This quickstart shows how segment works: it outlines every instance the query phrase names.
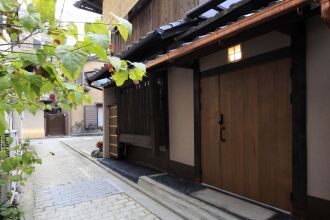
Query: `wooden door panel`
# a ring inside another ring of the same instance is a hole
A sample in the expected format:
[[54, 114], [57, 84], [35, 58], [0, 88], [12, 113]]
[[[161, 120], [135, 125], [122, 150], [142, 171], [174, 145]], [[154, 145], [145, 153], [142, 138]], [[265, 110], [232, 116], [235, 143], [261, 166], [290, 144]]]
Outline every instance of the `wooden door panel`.
[[220, 106], [220, 110], [224, 117], [224, 124], [225, 130], [224, 134], [225, 142], [221, 142], [221, 162], [222, 184], [223, 189], [248, 197], [257, 197], [257, 146], [256, 119], [257, 115], [256, 106], [256, 93], [257, 87], [254, 78], [254, 73], [248, 70], [240, 70], [228, 74], [222, 75], [220, 79], [220, 98], [221, 102]]
[[291, 109], [289, 97], [290, 97], [290, 59], [286, 59], [280, 61], [259, 65], [238, 70], [227, 74], [221, 75], [220, 80], [220, 111], [224, 116], [224, 137], [226, 141], [221, 143], [220, 161], [221, 183], [222, 188], [231, 192], [250, 198], [287, 210], [291, 210], [290, 202], [291, 182]]
[[220, 160], [219, 162], [220, 156], [219, 135], [220, 129], [218, 121], [219, 117], [219, 76], [211, 76], [213, 77], [202, 78], [201, 81], [201, 132], [202, 130], [201, 138], [202, 150], [201, 154], [202, 160], [202, 181], [207, 184], [220, 187]]
[[270, 64], [266, 64], [258, 66], [258, 83], [259, 87], [258, 92], [258, 131], [261, 135], [258, 136], [259, 154], [258, 160], [260, 165], [258, 169], [258, 173], [260, 177], [259, 184], [259, 201], [261, 201], [286, 210], [291, 210], [291, 204], [290, 199], [292, 175], [292, 146], [291, 139], [292, 135], [290, 94], [291, 90], [290, 77], [290, 59], [280, 61]]

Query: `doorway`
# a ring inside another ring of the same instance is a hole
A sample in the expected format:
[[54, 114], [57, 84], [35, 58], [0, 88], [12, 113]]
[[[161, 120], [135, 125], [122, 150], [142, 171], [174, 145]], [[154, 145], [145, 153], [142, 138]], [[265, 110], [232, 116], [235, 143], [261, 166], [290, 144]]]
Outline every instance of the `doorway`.
[[292, 155], [291, 106], [290, 102], [291, 84], [290, 74], [291, 64], [291, 59], [287, 58], [279, 60], [243, 68], [223, 74], [203, 77], [201, 81], [201, 111], [202, 165], [202, 181], [207, 184], [218, 187], [222, 189], [284, 210], [292, 211], [290, 196], [292, 189]]

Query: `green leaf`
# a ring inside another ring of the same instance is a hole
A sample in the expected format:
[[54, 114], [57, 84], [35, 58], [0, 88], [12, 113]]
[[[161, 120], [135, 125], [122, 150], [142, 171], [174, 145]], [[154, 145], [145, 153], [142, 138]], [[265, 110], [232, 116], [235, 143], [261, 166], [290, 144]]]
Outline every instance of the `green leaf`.
[[86, 23], [84, 27], [86, 35], [87, 33], [102, 34], [108, 36], [109, 34], [109, 30], [102, 20], [96, 20], [95, 23]]
[[140, 81], [144, 78], [142, 77], [146, 75], [145, 74], [142, 70], [138, 68], [134, 68], [135, 69], [131, 69], [129, 72], [129, 78], [132, 80], [138, 80]]
[[78, 39], [78, 29], [77, 25], [72, 22], [69, 22], [67, 26], [67, 31], [65, 33], [67, 34], [65, 35], [72, 36], [76, 39]]
[[49, 80], [54, 84], [54, 86], [58, 87], [62, 87], [63, 81], [62, 77], [59, 75], [55, 67], [52, 63], [47, 63], [49, 62], [42, 64], [42, 67], [50, 76]]
[[121, 70], [117, 72], [115, 72], [112, 76], [113, 80], [114, 79], [117, 86], [122, 86], [128, 78], [128, 71], [126, 70]]
[[52, 110], [52, 106], [50, 105], [46, 105], [45, 108], [45, 110]]
[[128, 65], [126, 61], [125, 60], [121, 60], [121, 70], [127, 70], [128, 69]]
[[139, 69], [143, 72], [146, 73], [146, 65], [144, 63], [134, 62], [130, 64], [132, 64], [132, 65]]
[[80, 48], [82, 48], [83, 51], [87, 51], [88, 53], [97, 55], [101, 60], [105, 62], [109, 62], [108, 59], [106, 50], [99, 45], [92, 42], [90, 37], [85, 37], [85, 41], [83, 42], [79, 42], [77, 46]]
[[77, 85], [76, 85], [72, 83], [65, 82], [64, 84], [63, 82], [63, 85], [66, 89], [71, 90], [76, 90], [77, 89]]
[[22, 60], [27, 61], [33, 64], [39, 64], [38, 58], [36, 54], [35, 56], [35, 51], [24, 51], [28, 53], [23, 53], [19, 54], [19, 56]]
[[38, 12], [40, 13], [42, 22], [49, 21], [53, 27], [55, 24], [55, 12], [56, 0], [32, 0]]
[[19, 114], [21, 114], [25, 109], [23, 105], [19, 103], [18, 103], [14, 105], [14, 107]]
[[83, 98], [85, 100], [83, 101], [87, 103], [90, 104], [92, 103], [92, 99], [91, 96], [90, 96], [86, 94], [85, 94]]
[[65, 103], [58, 103], [58, 106], [65, 111], [69, 111], [71, 109], [70, 105], [69, 105]]
[[47, 52], [43, 49], [37, 49], [36, 52], [37, 59], [39, 64], [42, 64], [46, 61], [47, 57]]
[[42, 88], [41, 86], [40, 92], [44, 94], [44, 93], [51, 92], [53, 90], [54, 90], [55, 85], [49, 81], [48, 80], [42, 83]]
[[34, 115], [36, 115], [37, 111], [38, 111], [38, 107], [35, 105], [30, 105], [28, 109], [30, 112], [31, 113]]
[[17, 9], [19, 5], [17, 1], [18, 0], [1, 0], [0, 3], [0, 11], [7, 12], [15, 12]]
[[40, 91], [42, 86], [42, 77], [38, 75], [32, 74], [25, 74], [25, 76], [24, 76], [26, 80], [30, 83], [30, 87], [33, 92], [34, 90], [34, 93], [38, 96], [40, 95]]
[[2, 91], [3, 90], [11, 87], [11, 77], [9, 75], [5, 75], [1, 77], [0, 78], [0, 91]]
[[67, 47], [63, 45], [59, 45], [56, 49], [55, 54], [61, 61], [61, 69], [66, 77], [70, 80], [76, 80], [79, 76], [81, 70], [87, 60], [87, 54], [80, 50], [75, 49], [71, 47]]
[[27, 16], [22, 17], [19, 21], [19, 22], [23, 27], [25, 30], [31, 33], [40, 23], [41, 21], [41, 17], [39, 13], [36, 10], [33, 5], [34, 4], [29, 4], [27, 8], [27, 9], [29, 13]]
[[67, 40], [65, 33], [62, 29], [57, 29], [55, 30], [54, 30], [50, 33], [49, 34], [50, 37], [57, 41], [60, 41], [58, 42], [62, 45], [65, 45], [66, 43], [66, 38]]
[[1, 104], [3, 108], [4, 111], [8, 113], [6, 114], [10, 114], [12, 110], [12, 106], [10, 104], [3, 102]]
[[100, 45], [103, 49], [107, 50], [109, 46], [110, 40], [110, 39], [107, 35], [101, 34], [88, 34], [85, 39], [85, 41], [87, 40], [95, 44]]
[[109, 60], [112, 65], [115, 69], [116, 71], [120, 71], [121, 69], [121, 65], [122, 63], [120, 58], [114, 56], [110, 56], [112, 57], [109, 57]]
[[131, 23], [127, 20], [116, 15], [112, 13], [113, 17], [114, 15], [115, 20], [113, 24], [116, 26], [119, 31], [122, 37], [126, 42], [128, 38], [132, 33], [132, 30], [133, 28]]
[[5, 117], [5, 113], [2, 111], [0, 111], [0, 134], [2, 135], [7, 128], [8, 127]]
[[[23, 89], [22, 84], [20, 79], [21, 78], [17, 76], [13, 76], [11, 79], [11, 81], [9, 83], [13, 86], [14, 90], [19, 97], [20, 98], [22, 97]], [[24, 86], [29, 86], [25, 84]]]
[[69, 93], [68, 95], [68, 99], [70, 103], [75, 103], [76, 101], [76, 97], [74, 93]]
[[12, 167], [11, 163], [7, 162], [5, 163], [3, 163], [1, 167], [2, 168], [4, 172], [9, 173], [11, 170], [12, 172], [13, 166]]
[[12, 144], [14, 140], [13, 137], [7, 137], [6, 140], [9, 145], [11, 145]]

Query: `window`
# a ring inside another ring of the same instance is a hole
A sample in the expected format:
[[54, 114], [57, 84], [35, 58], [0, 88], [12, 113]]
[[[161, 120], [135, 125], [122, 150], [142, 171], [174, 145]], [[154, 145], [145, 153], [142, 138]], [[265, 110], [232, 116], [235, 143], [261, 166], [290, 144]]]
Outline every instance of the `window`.
[[241, 45], [240, 44], [233, 47], [228, 48], [228, 62], [230, 63], [238, 61], [242, 59], [242, 54]]

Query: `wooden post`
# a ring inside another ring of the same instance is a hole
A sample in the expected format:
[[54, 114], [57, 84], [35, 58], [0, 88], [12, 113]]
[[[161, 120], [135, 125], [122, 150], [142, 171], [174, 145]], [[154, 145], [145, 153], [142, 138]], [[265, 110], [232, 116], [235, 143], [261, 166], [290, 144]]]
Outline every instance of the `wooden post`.
[[200, 84], [200, 72], [199, 61], [195, 59], [193, 66], [193, 85], [194, 107], [194, 160], [195, 174], [195, 178], [196, 182], [200, 182], [201, 180], [201, 127], [201, 109], [200, 91], [201, 93]]
[[307, 137], [306, 120], [307, 120], [306, 107], [306, 67], [306, 29], [305, 22], [300, 22], [293, 25], [292, 38], [292, 133], [292, 173], [293, 177], [292, 186], [292, 199], [294, 214], [298, 216], [304, 216], [306, 211], [307, 203], [307, 142], [306, 135]]

